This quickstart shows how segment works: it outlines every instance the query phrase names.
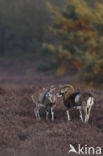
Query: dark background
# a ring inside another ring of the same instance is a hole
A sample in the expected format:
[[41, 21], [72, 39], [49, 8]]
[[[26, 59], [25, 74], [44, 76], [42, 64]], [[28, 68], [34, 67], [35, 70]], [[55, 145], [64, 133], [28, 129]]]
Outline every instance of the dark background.
[[[51, 23], [51, 19], [50, 12], [47, 6], [47, 0], [43, 1], [45, 0], [14, 0], [16, 1], [11, 0], [7, 1], [8, 0], [0, 0], [0, 56], [10, 56], [8, 57], [16, 56], [16, 57], [27, 54], [30, 55], [31, 53], [35, 54], [38, 53], [38, 49], [39, 49], [43, 42], [52, 41], [53, 39], [47, 32], [48, 25], [49, 27]], [[64, 3], [65, 5], [65, 0], [51, 0], [48, 2], [50, 2], [55, 6], [63, 6]], [[96, 2], [96, 0], [85, 0], [88, 2], [89, 6], [93, 6], [94, 2]], [[103, 0], [98, 0], [98, 2], [102, 1]]]

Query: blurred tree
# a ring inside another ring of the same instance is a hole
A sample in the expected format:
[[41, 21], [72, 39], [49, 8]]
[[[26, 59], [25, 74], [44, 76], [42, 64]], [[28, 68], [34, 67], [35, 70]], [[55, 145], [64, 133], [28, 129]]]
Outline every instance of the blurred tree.
[[53, 33], [56, 39], [54, 43], [50, 45], [51, 44], [44, 44], [44, 48], [45, 46], [52, 54], [52, 60], [54, 64], [58, 67], [57, 70], [57, 74], [61, 75], [68, 71], [69, 68], [71, 64], [77, 69], [78, 73], [79, 80], [85, 82], [92, 84], [99, 84], [103, 83], [103, 43], [103, 3], [95, 3], [94, 7], [89, 7], [85, 0], [68, 0], [66, 4], [62, 9], [60, 8], [55, 7], [55, 9], [49, 2], [48, 6], [52, 14], [53, 21], [52, 25], [49, 29], [50, 32]]
[[[0, 54], [9, 53], [7, 54], [11, 55], [11, 51], [13, 53], [20, 51], [25, 53], [26, 52], [33, 52], [33, 54], [45, 39], [47, 42], [46, 35], [46, 31], [45, 31], [47, 27], [50, 22], [50, 14], [46, 6], [46, 1], [42, 0], [0, 0]], [[56, 4], [61, 5], [63, 0], [56, 0]], [[54, 5], [55, 1], [55, 0], [50, 0]]]
[[[51, 24], [50, 12], [49, 11], [46, 6], [46, 2], [48, 2], [48, 0], [5, 0], [0, 0], [0, 54], [5, 55], [7, 54], [11, 56], [10, 57], [15, 54], [18, 55], [23, 52], [23, 54], [30, 52], [37, 53], [38, 46], [39, 48], [41, 44], [41, 43], [45, 41], [45, 42], [52, 41], [53, 39], [53, 37], [47, 34], [45, 30], [47, 29], [47, 26]], [[67, 0], [49, 0], [49, 2], [50, 2], [54, 5], [61, 7], [66, 1]], [[94, 3], [94, 1], [103, 1], [103, 0], [86, 0], [90, 5]]]

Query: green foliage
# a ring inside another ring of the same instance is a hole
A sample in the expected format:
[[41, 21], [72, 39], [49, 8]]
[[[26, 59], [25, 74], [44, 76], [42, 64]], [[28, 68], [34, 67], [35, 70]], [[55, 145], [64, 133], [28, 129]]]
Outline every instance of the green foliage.
[[89, 7], [85, 0], [68, 0], [66, 4], [62, 9], [57, 7], [55, 8], [51, 6], [53, 5], [48, 4], [48, 6], [52, 14], [53, 23], [49, 30], [52, 34], [54, 34], [55, 38], [57, 38], [54, 44], [48, 45], [50, 44], [45, 44], [45, 46], [49, 48], [53, 56], [52, 55], [52, 60], [55, 64], [59, 63], [59, 68], [57, 68], [57, 72], [58, 74], [62, 74], [66, 72], [71, 64], [77, 69], [78, 77], [80, 81], [86, 82], [88, 83], [97, 85], [103, 83], [102, 76], [103, 78], [103, 24], [103, 3], [95, 3], [94, 7]]

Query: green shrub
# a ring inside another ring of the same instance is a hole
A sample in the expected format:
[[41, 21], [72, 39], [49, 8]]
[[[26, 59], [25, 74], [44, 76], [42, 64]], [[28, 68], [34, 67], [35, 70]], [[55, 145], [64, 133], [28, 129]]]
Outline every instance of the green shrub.
[[103, 24], [103, 3], [96, 3], [93, 7], [89, 7], [85, 0], [68, 0], [66, 4], [62, 9], [57, 7], [55, 8], [50, 4], [48, 4], [48, 6], [52, 15], [52, 25], [53, 26], [49, 27], [49, 31], [57, 38], [54, 43], [55, 44], [45, 44], [45, 46], [49, 49], [52, 54], [52, 59], [53, 63], [58, 64], [59, 64], [57, 70], [57, 74], [63, 74], [68, 71], [71, 64], [77, 69], [78, 80], [79, 78], [80, 82], [86, 82], [95, 85], [99, 85], [103, 83], [102, 76], [103, 78]]

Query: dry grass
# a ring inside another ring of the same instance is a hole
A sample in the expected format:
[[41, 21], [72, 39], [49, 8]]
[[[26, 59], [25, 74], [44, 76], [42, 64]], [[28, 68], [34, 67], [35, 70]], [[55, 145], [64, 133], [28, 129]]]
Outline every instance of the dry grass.
[[[91, 146], [95, 146], [93, 147], [99, 146], [103, 147], [103, 90], [94, 90], [94, 94], [96, 98], [96, 104], [92, 110], [91, 116], [90, 120], [88, 124], [83, 124], [78, 118], [77, 120], [75, 116], [72, 121], [68, 122], [66, 119], [65, 108], [62, 102], [58, 102], [58, 105], [55, 111], [55, 121], [53, 122], [45, 120], [45, 114], [42, 110], [41, 113], [42, 120], [38, 123], [35, 119], [33, 111], [34, 105], [32, 102], [31, 97], [32, 93], [38, 88], [38, 83], [40, 87], [45, 85], [51, 83], [52, 77], [47, 76], [42, 73], [42, 79], [41, 77], [42, 82], [40, 82], [39, 77], [41, 75], [35, 72], [31, 77], [31, 82], [29, 82], [28, 76], [20, 79], [23, 83], [23, 85], [16, 79], [15, 81], [16, 73], [14, 78], [8, 74], [9, 76], [9, 84], [7, 81], [3, 82], [3, 77], [0, 78], [1, 85], [0, 90], [0, 156], [44, 156], [42, 155], [49, 156], [64, 156], [68, 155], [69, 144], [73, 144], [76, 148], [78, 143], [82, 146], [86, 145]], [[52, 80], [60, 84], [60, 79], [56, 78]], [[67, 77], [64, 77], [61, 82], [67, 82]], [[13, 79], [13, 83], [11, 83], [10, 79]], [[73, 156], [73, 154], [70, 155]], [[7, 79], [8, 81], [8, 76]]]

